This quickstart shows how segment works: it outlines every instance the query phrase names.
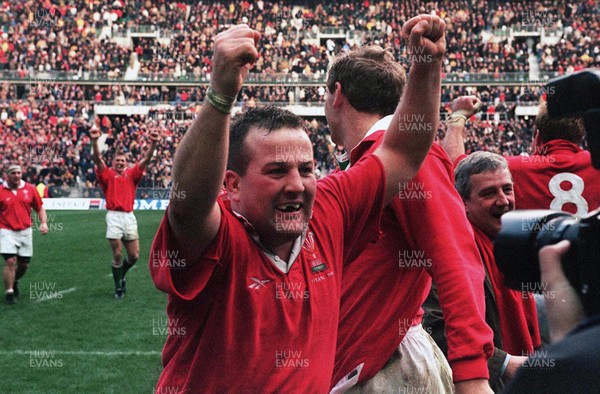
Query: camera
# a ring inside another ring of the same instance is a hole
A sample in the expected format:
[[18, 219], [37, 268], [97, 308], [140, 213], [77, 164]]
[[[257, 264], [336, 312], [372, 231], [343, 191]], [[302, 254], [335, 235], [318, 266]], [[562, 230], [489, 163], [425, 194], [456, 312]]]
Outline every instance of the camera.
[[508, 212], [502, 216], [502, 228], [495, 241], [494, 252], [497, 264], [504, 276], [506, 286], [515, 290], [541, 292], [545, 287], [540, 281], [540, 273], [538, 253], [543, 246], [554, 244], [562, 240], [568, 240], [572, 243], [568, 252], [562, 260], [562, 267], [566, 277], [581, 299], [586, 313], [590, 316], [600, 312], [600, 208], [582, 218], [564, 212], [548, 210], [525, 210]]
[[[539, 292], [544, 290], [544, 284], [540, 282], [540, 274], [538, 252], [543, 246], [556, 243], [562, 240], [569, 240], [572, 245], [562, 261], [562, 268], [571, 285], [577, 292], [588, 316], [600, 313], [600, 208], [584, 217], [580, 218], [564, 212], [547, 210], [525, 210], [508, 212], [502, 216], [502, 227], [494, 245], [494, 252], [497, 263], [505, 278], [505, 286], [515, 290]], [[594, 168], [600, 169], [600, 71], [590, 69], [552, 80], [546, 85], [548, 114], [551, 118], [564, 117], [583, 117], [587, 140]]]

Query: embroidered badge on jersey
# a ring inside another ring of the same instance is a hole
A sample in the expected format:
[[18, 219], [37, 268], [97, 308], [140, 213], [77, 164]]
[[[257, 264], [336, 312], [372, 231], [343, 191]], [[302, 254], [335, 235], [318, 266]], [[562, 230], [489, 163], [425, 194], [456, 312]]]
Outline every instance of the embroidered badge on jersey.
[[315, 245], [314, 237], [312, 231], [308, 231], [305, 241], [302, 247], [308, 252], [309, 256], [309, 263], [311, 267], [311, 272], [314, 274], [324, 271], [328, 269], [327, 265], [319, 258], [316, 252]]

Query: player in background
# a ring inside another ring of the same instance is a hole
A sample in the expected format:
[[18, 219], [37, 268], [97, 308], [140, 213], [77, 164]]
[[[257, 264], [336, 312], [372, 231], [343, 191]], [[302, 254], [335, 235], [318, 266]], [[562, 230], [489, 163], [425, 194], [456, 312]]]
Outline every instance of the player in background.
[[[115, 298], [122, 299], [126, 290], [126, 281], [125, 276], [127, 272], [136, 262], [139, 256], [139, 240], [137, 222], [133, 210], [136, 189], [143, 176], [145, 170], [153, 156], [160, 137], [158, 131], [153, 130], [149, 133], [150, 145], [143, 158], [132, 167], [128, 167], [126, 155], [120, 151], [116, 153], [112, 161], [112, 168], [107, 167], [102, 158], [98, 142], [101, 132], [97, 126], [93, 126], [90, 131], [93, 153], [92, 157], [96, 166], [97, 179], [104, 194], [108, 211], [106, 215], [107, 230], [106, 235], [110, 245], [113, 257], [111, 265], [115, 287]], [[124, 244], [127, 255], [124, 259], [121, 253]]]
[[[534, 134], [532, 154], [506, 157], [513, 177], [515, 196], [520, 209], [547, 209], [560, 210], [581, 216], [600, 207], [600, 170], [592, 168], [590, 152], [581, 148], [582, 140], [585, 134], [585, 129], [581, 118], [572, 117], [550, 118], [547, 113], [546, 102], [542, 102], [539, 107], [539, 111], [535, 121], [536, 130]], [[473, 96], [463, 96], [453, 101], [452, 108], [460, 113], [450, 117], [455, 120], [448, 126], [443, 146], [453, 160], [465, 153], [464, 145], [466, 116], [460, 115], [461, 111], [468, 111], [478, 104], [478, 99]]]
[[[457, 392], [476, 390], [483, 392], [489, 391], [487, 361], [493, 350], [492, 333], [485, 321], [484, 311], [483, 269], [462, 201], [453, 184], [453, 166], [441, 145], [434, 143], [417, 175], [411, 181], [398, 185], [397, 195], [384, 211], [381, 224], [382, 233], [377, 242], [371, 243], [353, 260], [345, 264], [343, 272], [340, 318], [332, 392], [407, 391], [420, 390], [437, 393], [453, 391], [453, 372]], [[349, 163], [340, 163], [341, 168], [350, 169], [363, 157], [379, 146], [402, 94], [406, 78], [404, 70], [389, 51], [377, 46], [371, 46], [341, 54], [335, 59], [328, 76], [325, 111], [333, 141], [346, 147], [350, 152]], [[452, 369], [431, 337], [421, 326], [422, 305], [429, 292], [432, 276], [438, 285], [448, 326]], [[419, 128], [402, 132], [420, 133], [434, 125], [421, 124]], [[413, 63], [423, 60], [415, 55]]]
[[[342, 262], [378, 235], [377, 226], [383, 205], [397, 193], [397, 183], [406, 181], [416, 174], [430, 147], [435, 129], [419, 133], [402, 133], [401, 127], [411, 127], [414, 113], [423, 114], [422, 122], [438, 124], [442, 57], [445, 50], [445, 25], [442, 19], [431, 15], [421, 15], [406, 22], [402, 29], [411, 49], [419, 50], [435, 60], [429, 65], [414, 65], [406, 89], [406, 100], [402, 101], [380, 147], [346, 172], [335, 174], [317, 182], [314, 175], [313, 149], [302, 119], [287, 111], [271, 107], [250, 110], [230, 127], [232, 107], [252, 64], [256, 61], [259, 34], [245, 25], [238, 25], [216, 36], [211, 85], [199, 114], [183, 138], [175, 156], [173, 175], [175, 187], [186, 192], [186, 200], [172, 199], [153, 243], [152, 256], [177, 256], [186, 266], [165, 258], [150, 258], [149, 267], [156, 286], [169, 294], [168, 314], [170, 325], [185, 326], [186, 335], [168, 337], [163, 352], [163, 369], [156, 390], [174, 390], [180, 392], [328, 392], [333, 370], [338, 322]], [[227, 200], [218, 199], [224, 178], [228, 194]]]
[[10, 165], [7, 170], [7, 177], [0, 187], [0, 252], [5, 260], [5, 266], [3, 272], [3, 280], [6, 291], [5, 296], [7, 304], [16, 304], [15, 297], [19, 295], [18, 280], [26, 273], [33, 251], [31, 209], [36, 211], [40, 222], [39, 230], [42, 235], [47, 234], [48, 230], [46, 213], [43, 207], [43, 203], [35, 186], [22, 180], [22, 171], [20, 165]]

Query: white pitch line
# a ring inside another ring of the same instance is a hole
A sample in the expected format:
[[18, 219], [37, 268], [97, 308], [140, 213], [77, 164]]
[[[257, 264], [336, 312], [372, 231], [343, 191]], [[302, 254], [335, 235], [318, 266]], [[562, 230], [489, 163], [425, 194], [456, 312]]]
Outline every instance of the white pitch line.
[[[96, 356], [157, 356], [161, 355], [161, 351], [50, 351], [54, 353], [52, 354], [69, 355]], [[0, 355], [25, 355], [36, 354], [42, 350], [37, 349], [35, 350], [20, 350], [4, 351], [0, 350]]]
[[67, 289], [56, 292], [52, 292], [51, 291], [49, 295], [44, 295], [44, 296], [37, 299], [36, 302], [40, 302], [44, 301], [58, 298], [62, 298], [62, 295], [68, 293], [75, 291], [77, 289], [74, 287]]

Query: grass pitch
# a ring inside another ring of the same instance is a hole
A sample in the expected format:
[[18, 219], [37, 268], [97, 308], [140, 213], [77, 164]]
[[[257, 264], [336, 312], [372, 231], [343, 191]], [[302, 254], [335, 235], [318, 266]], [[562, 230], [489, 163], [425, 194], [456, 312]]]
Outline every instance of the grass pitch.
[[151, 280], [147, 264], [151, 242], [165, 211], [136, 211], [140, 236], [140, 260], [127, 275], [127, 293], [123, 300], [116, 300], [110, 266], [111, 252], [105, 236], [105, 211], [48, 211], [49, 235], [41, 236], [34, 228], [34, 255], [29, 270], [19, 283], [20, 294], [15, 305], [6, 305], [3, 298], [0, 305], [0, 393], [152, 393], [161, 370], [160, 353], [166, 338], [166, 294], [157, 291]]

